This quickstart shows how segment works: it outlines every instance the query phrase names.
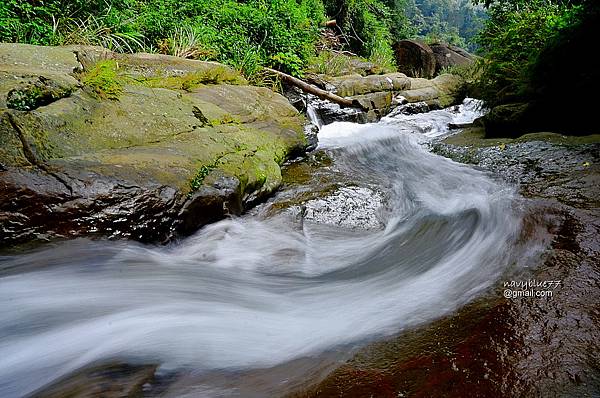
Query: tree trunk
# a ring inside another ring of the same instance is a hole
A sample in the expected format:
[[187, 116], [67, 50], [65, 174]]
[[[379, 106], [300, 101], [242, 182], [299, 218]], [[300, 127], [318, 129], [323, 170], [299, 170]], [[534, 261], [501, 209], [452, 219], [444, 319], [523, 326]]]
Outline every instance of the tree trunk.
[[322, 99], [330, 101], [340, 105], [342, 107], [354, 107], [362, 110], [366, 110], [358, 101], [344, 98], [309, 84], [299, 79], [285, 73], [269, 68], [263, 68], [266, 70], [277, 75], [287, 82], [299, 88], [305, 92], [312, 94]]

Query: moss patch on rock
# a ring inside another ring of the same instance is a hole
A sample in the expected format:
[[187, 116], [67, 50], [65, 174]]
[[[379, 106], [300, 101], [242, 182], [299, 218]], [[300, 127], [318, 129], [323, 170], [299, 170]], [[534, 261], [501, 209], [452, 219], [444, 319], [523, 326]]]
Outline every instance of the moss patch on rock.
[[[239, 213], [240, 203], [250, 203], [276, 189], [281, 183], [280, 165], [295, 153], [300, 153], [307, 145], [303, 130], [304, 119], [284, 97], [267, 89], [245, 85], [230, 68], [218, 64], [142, 54], [118, 55], [96, 48], [76, 49], [91, 56], [78, 55], [85, 72], [63, 69], [52, 71], [54, 79], [71, 85], [72, 91], [69, 96], [42, 106], [32, 112], [0, 109], [0, 164], [18, 173], [27, 173], [36, 166], [43, 165], [45, 169], [36, 173], [53, 173], [43, 181], [58, 181], [63, 218], [49, 207], [37, 207], [31, 211], [44, 213], [44, 218], [61, 225], [69, 223], [69, 229], [54, 232], [68, 236], [79, 234], [76, 219], [86, 212], [90, 229], [112, 228], [111, 237], [116, 229], [108, 223], [100, 228], [98, 220], [111, 218], [111, 210], [102, 206], [120, 206], [117, 213], [128, 214], [131, 220], [121, 236], [131, 236], [151, 227], [157, 234], [184, 224], [186, 234], [203, 223], [172, 219], [146, 220], [137, 213], [151, 207], [152, 213], [201, 220], [214, 220], [221, 217], [226, 201]], [[0, 96], [30, 81], [39, 69], [27, 70], [27, 58], [17, 57], [22, 63], [15, 67], [11, 57], [18, 47], [0, 44]], [[57, 52], [64, 58], [74, 57], [72, 48], [48, 48], [54, 58]], [[43, 223], [19, 226], [26, 231], [37, 231]], [[19, 190], [18, 183], [3, 185], [15, 191], [5, 192], [8, 198]], [[25, 155], [23, 141], [36, 162], [33, 166]], [[28, 53], [37, 54], [45, 49], [25, 47]], [[7, 113], [19, 126], [18, 133], [8, 120]], [[222, 213], [208, 215], [198, 213], [218, 210]], [[33, 178], [25, 175], [13, 181], [21, 181]], [[77, 197], [70, 200], [63, 190]], [[14, 76], [23, 76], [25, 70], [27, 81]], [[33, 186], [43, 189], [45, 183]], [[77, 72], [81, 83], [73, 77]]]
[[82, 76], [81, 80], [84, 85], [91, 88], [92, 92], [103, 99], [117, 100], [123, 92], [124, 81], [123, 76], [119, 76], [118, 69], [119, 67], [117, 61], [113, 60], [104, 60], [97, 63]]

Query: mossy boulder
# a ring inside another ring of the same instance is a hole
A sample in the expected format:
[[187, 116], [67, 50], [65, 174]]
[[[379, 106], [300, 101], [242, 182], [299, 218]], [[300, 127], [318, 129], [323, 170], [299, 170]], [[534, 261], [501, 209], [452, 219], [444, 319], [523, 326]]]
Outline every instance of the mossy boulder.
[[[116, 237], [129, 237], [144, 241], [164, 240], [181, 233], [188, 233], [227, 214], [239, 214], [246, 207], [276, 189], [281, 182], [280, 166], [285, 160], [302, 152], [307, 145], [303, 130], [304, 120], [284, 97], [267, 89], [247, 85], [241, 77], [225, 65], [147, 54], [117, 55], [95, 47], [43, 47], [0, 44], [0, 117], [0, 235], [4, 245], [29, 240], [76, 236], [94, 233]], [[28, 109], [7, 106], [14, 91], [45, 79], [50, 75], [57, 94], [48, 95]], [[118, 86], [109, 97], [101, 93], [113, 85]], [[26, 86], [23, 76], [33, 81]], [[99, 80], [103, 86], [94, 86]]]
[[398, 91], [406, 89], [410, 87], [410, 81], [403, 73], [392, 73], [383, 75], [372, 75], [364, 77], [357, 74], [330, 78], [327, 82], [333, 86], [336, 94], [342, 97], [347, 97], [385, 91]]
[[534, 131], [534, 123], [531, 123], [531, 106], [526, 103], [512, 103], [497, 106], [491, 109], [489, 113], [484, 116], [481, 121], [485, 127], [486, 137], [514, 137]]
[[425, 103], [428, 109], [434, 109], [443, 108], [461, 103], [465, 97], [466, 93], [465, 82], [459, 76], [448, 74], [443, 74], [433, 79], [417, 78], [410, 78], [401, 73], [391, 73], [383, 75], [361, 76], [357, 74], [332, 78], [322, 75], [319, 79], [322, 86], [336, 93], [337, 95], [355, 100], [360, 103], [363, 109], [350, 112], [346, 109], [341, 109], [338, 105], [327, 103], [323, 101], [312, 103], [313, 107], [325, 124], [335, 121], [374, 122], [390, 113], [397, 105], [407, 103]]
[[460, 103], [465, 97], [465, 89], [464, 82], [459, 76], [448, 74], [442, 74], [431, 80], [419, 78], [410, 78], [411, 85], [409, 89], [401, 91], [397, 94], [403, 97], [408, 103], [425, 102], [430, 106], [443, 108]]

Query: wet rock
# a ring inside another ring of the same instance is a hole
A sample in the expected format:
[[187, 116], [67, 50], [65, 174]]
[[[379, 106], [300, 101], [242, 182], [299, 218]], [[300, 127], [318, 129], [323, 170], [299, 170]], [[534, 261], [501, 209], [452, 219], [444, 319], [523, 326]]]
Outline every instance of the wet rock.
[[[21, 101], [25, 106], [0, 109], [0, 161], [7, 170], [0, 175], [0, 227], [3, 244], [8, 245], [33, 239], [47, 239], [78, 236], [91, 233], [149, 241], [164, 241], [174, 232], [190, 233], [207, 220], [214, 220], [227, 214], [214, 203], [231, 203], [230, 192], [210, 178], [211, 171], [239, 183], [239, 198], [244, 206], [250, 206], [276, 189], [281, 182], [280, 163], [305, 151], [307, 144], [303, 129], [305, 121], [283, 97], [267, 89], [245, 85], [243, 80], [236, 80], [232, 70], [220, 64], [143, 54], [119, 55], [92, 47], [43, 47], [0, 44], [0, 99], [11, 104]], [[117, 99], [103, 99], [76, 79], [73, 69], [94, 68], [94, 62], [108, 58], [118, 60], [119, 69], [114, 72], [122, 88]], [[191, 202], [187, 201], [197, 191], [203, 193]], [[31, 96], [38, 88], [42, 89], [42, 96]], [[17, 92], [28, 94], [20, 98]]]
[[207, 178], [215, 180], [210, 185], [205, 183], [186, 200], [177, 217], [178, 223], [175, 227], [176, 231], [181, 234], [187, 235], [192, 233], [204, 225], [217, 221], [229, 215], [240, 215], [243, 209], [242, 204], [240, 181], [233, 177], [223, 175], [217, 176], [214, 175]]
[[352, 95], [347, 97], [356, 100], [363, 106], [366, 111], [353, 108], [341, 108], [339, 105], [320, 100], [310, 100], [311, 105], [325, 125], [336, 121], [346, 121], [360, 123], [375, 122], [387, 115], [399, 105], [408, 103], [418, 105], [409, 105], [402, 108], [407, 112], [417, 112], [443, 108], [461, 103], [466, 94], [464, 87], [464, 83], [460, 77], [448, 74], [441, 75], [431, 80], [419, 78], [407, 78], [402, 74], [389, 74], [391, 75], [371, 76], [366, 78], [359, 76], [343, 76], [330, 80], [333, 87], [337, 90], [339, 95]]
[[[523, 194], [548, 199], [553, 199], [573, 207], [598, 207], [600, 203], [597, 196], [600, 183], [600, 138], [591, 136], [589, 140], [578, 139], [575, 137], [569, 138], [556, 134], [547, 133], [525, 135], [518, 139], [497, 141], [478, 138], [468, 140], [469, 146], [461, 146], [453, 144], [460, 142], [460, 137], [451, 137], [445, 142], [432, 145], [435, 152], [460, 162], [474, 164], [492, 172], [513, 183], [520, 184]], [[479, 133], [478, 137], [483, 137], [480, 129]], [[467, 131], [466, 135], [475, 134]]]
[[432, 78], [434, 75], [436, 68], [436, 60], [432, 49], [425, 43], [419, 40], [402, 40], [402, 41], [395, 43], [393, 47], [398, 68], [399, 71], [404, 73], [409, 76], [413, 77]]
[[399, 106], [395, 108], [393, 112], [388, 115], [389, 117], [393, 117], [400, 114], [410, 115], [429, 112], [431, 110], [428, 104], [424, 102], [417, 102], [413, 103], [410, 103]]
[[154, 378], [154, 373], [157, 366], [146, 366], [116, 365], [110, 365], [98, 366], [82, 370], [32, 395], [38, 398], [60, 398], [64, 397], [79, 398], [85, 398], [100, 397], [109, 398], [132, 397], [143, 396], [143, 392], [149, 388]]
[[340, 226], [347, 228], [373, 229], [382, 228], [383, 226], [379, 213], [383, 207], [384, 199], [382, 194], [368, 188], [367, 187], [344, 187], [324, 197], [307, 201], [300, 207], [291, 207], [291, 212], [300, 211], [301, 217], [305, 220], [321, 224]]
[[[7, 245], [34, 240], [43, 241], [54, 239], [99, 234], [115, 238], [130, 238], [146, 242], [164, 240], [170, 233], [170, 226], [177, 214], [177, 207], [181, 200], [175, 188], [148, 180], [144, 185], [106, 175], [98, 174], [83, 168], [65, 166], [56, 177], [36, 168], [11, 168], [2, 174], [0, 181], [0, 241]], [[65, 186], [64, 181], [68, 181], [69, 185]]]
[[318, 126], [315, 125], [311, 123], [305, 125], [304, 130], [306, 139], [307, 139], [308, 144], [306, 148], [306, 151], [311, 151], [317, 148], [318, 144], [318, 134], [319, 130]]
[[322, 122], [325, 125], [338, 121], [358, 123], [367, 123], [368, 121], [367, 113], [357, 108], [343, 108], [336, 104], [322, 100], [311, 100], [311, 105]]
[[[596, 307], [600, 296], [600, 191], [600, 137], [565, 137], [555, 134], [539, 134], [524, 136], [516, 140], [484, 140], [481, 128], [478, 133], [468, 132], [461, 137], [450, 137], [432, 147], [436, 152], [494, 173], [498, 178], [518, 184], [522, 193], [528, 197], [520, 240], [524, 244], [530, 239], [542, 236], [547, 244], [544, 253], [532, 266], [511, 268], [487, 295], [467, 305], [452, 315], [368, 346], [317, 384], [295, 395], [306, 397], [328, 397], [333, 396], [356, 397], [372, 396], [385, 397], [537, 397], [594, 396], [600, 389], [600, 378], [598, 358], [600, 335], [600, 315]], [[512, 280], [561, 281], [551, 297], [504, 298], [504, 283]]]

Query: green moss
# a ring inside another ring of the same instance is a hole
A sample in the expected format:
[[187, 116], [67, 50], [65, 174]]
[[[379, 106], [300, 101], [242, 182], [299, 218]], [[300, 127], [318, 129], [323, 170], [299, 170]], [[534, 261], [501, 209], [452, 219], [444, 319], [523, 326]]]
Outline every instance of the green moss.
[[209, 122], [213, 126], [223, 125], [230, 124], [241, 124], [241, 120], [240, 119], [235, 117], [228, 113], [224, 113], [219, 119], [214, 119]]
[[114, 60], [104, 60], [95, 64], [91, 69], [86, 72], [81, 79], [82, 83], [93, 90], [93, 92], [101, 98], [106, 99], [117, 100], [123, 91], [124, 81], [123, 76], [119, 75], [118, 71], [119, 67], [118, 63]]
[[239, 85], [247, 83], [240, 74], [230, 69], [223, 66], [214, 66], [216, 67], [185, 74], [180, 76], [154, 77], [144, 79], [136, 80], [136, 82], [145, 86], [153, 88], [163, 88], [175, 90], [191, 91], [195, 88], [203, 85], [214, 84], [237, 84]]
[[576, 145], [600, 142], [600, 135], [597, 134], [585, 136], [564, 136], [559, 134], [547, 132], [534, 133], [526, 134], [514, 139], [508, 138], [485, 138], [485, 132], [483, 128], [477, 127], [466, 129], [459, 133], [443, 140], [444, 143], [451, 145], [459, 146], [476, 147], [475, 148], [496, 146], [534, 141], [539, 141], [548, 142], [556, 144], [569, 145]]
[[151, 88], [162, 88], [174, 90], [180, 90], [189, 92], [198, 87], [203, 85], [220, 84], [227, 84], [242, 85], [247, 83], [243, 77], [238, 73], [224, 66], [220, 65], [206, 69], [184, 74], [179, 76], [132, 77], [127, 70], [127, 65], [120, 67], [119, 63], [115, 60], [104, 60], [96, 63], [92, 68], [85, 72], [81, 78], [82, 83], [91, 88], [95, 94], [101, 98], [114, 100], [119, 99], [125, 85], [130, 84], [140, 85]]

